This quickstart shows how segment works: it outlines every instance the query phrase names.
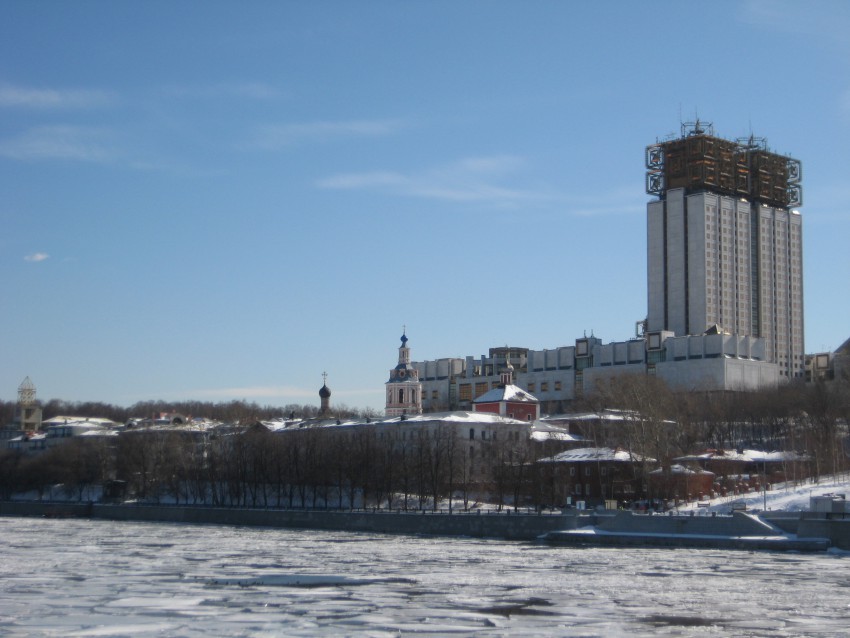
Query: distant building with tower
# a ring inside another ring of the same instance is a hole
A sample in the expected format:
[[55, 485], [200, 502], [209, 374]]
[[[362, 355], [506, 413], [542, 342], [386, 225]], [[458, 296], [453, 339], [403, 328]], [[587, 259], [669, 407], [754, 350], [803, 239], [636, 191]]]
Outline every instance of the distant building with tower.
[[391, 370], [389, 379], [386, 383], [386, 397], [385, 416], [390, 417], [397, 417], [405, 415], [422, 414], [422, 385], [419, 380], [419, 371], [411, 365], [410, 356], [410, 349], [407, 345], [408, 340], [405, 329], [401, 338], [401, 345], [398, 350], [398, 364]]
[[591, 333], [570, 344], [542, 351], [508, 346], [490, 349], [488, 355], [447, 358], [411, 363], [421, 385], [422, 408], [427, 411], [470, 409], [480, 397], [502, 385], [500, 375], [511, 366], [516, 385], [538, 398], [543, 412], [565, 411], [568, 403], [592, 391], [598, 383], [624, 373], [655, 375], [677, 389], [717, 391], [773, 388], [783, 379], [804, 378], [806, 367], [803, 336], [802, 216], [793, 208], [802, 205], [801, 162], [769, 151], [763, 139], [752, 137], [732, 141], [716, 137], [710, 123], [683, 123], [681, 136], [646, 147], [646, 191], [657, 198], [647, 203], [647, 318], [637, 322], [634, 339], [607, 344]]

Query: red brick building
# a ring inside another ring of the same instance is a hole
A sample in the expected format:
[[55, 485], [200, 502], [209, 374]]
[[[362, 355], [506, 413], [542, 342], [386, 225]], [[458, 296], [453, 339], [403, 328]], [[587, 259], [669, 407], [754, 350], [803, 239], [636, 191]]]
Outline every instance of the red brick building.
[[473, 402], [473, 411], [491, 413], [506, 417], [524, 421], [534, 421], [540, 418], [540, 404], [538, 399], [528, 392], [513, 384], [513, 367], [508, 360], [506, 370], [502, 373], [500, 386], [489, 391], [477, 398]]
[[536, 463], [552, 466], [553, 470], [553, 477], [558, 487], [558, 503], [575, 503], [584, 502], [587, 507], [601, 505], [608, 501], [614, 500], [622, 504], [646, 498], [643, 472], [646, 466], [655, 464], [655, 460], [620, 449], [602, 448], [593, 447], [568, 450], [549, 458], [541, 459]]
[[669, 467], [660, 468], [649, 473], [649, 483], [651, 492], [654, 497], [680, 502], [696, 500], [712, 494], [715, 478], [715, 473], [700, 469], [691, 469], [676, 463]]

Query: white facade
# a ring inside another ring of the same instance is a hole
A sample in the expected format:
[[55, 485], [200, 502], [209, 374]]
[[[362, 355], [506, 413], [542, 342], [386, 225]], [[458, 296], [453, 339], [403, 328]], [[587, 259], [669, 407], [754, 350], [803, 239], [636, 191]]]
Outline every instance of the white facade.
[[802, 377], [804, 370], [802, 263], [802, 219], [798, 213], [704, 191], [689, 195], [679, 188], [666, 191], [664, 200], [650, 202], [647, 207], [648, 327], [649, 332], [666, 330], [678, 335], [700, 335], [715, 324], [735, 335], [759, 337], [765, 340], [765, 360], [777, 363], [783, 376]]
[[778, 363], [785, 376], [800, 377], [804, 375], [805, 357], [803, 334], [802, 237], [802, 218], [797, 212], [760, 206], [758, 211], [760, 286], [759, 290], [760, 334], [767, 342], [767, 358]]
[[[510, 349], [510, 359], [515, 369], [515, 384], [533, 395], [540, 401], [543, 412], [562, 412], [567, 408], [566, 403], [593, 391], [598, 384], [620, 374], [655, 374], [674, 388], [688, 390], [750, 390], [775, 387], [779, 380], [779, 366], [766, 360], [766, 341], [757, 337], [723, 334], [676, 336], [667, 331], [647, 334], [646, 338], [603, 344], [598, 337], [587, 337], [576, 340], [576, 345], [544, 350]], [[452, 360], [464, 364], [450, 378], [439, 379], [423, 375], [422, 371], [432, 369], [434, 362], [415, 362], [411, 365], [420, 372], [423, 410], [428, 411], [448, 409], [469, 409], [473, 401], [501, 385], [500, 371], [505, 365], [505, 348], [494, 348], [489, 356]], [[443, 403], [443, 397], [450, 397], [449, 404]]]

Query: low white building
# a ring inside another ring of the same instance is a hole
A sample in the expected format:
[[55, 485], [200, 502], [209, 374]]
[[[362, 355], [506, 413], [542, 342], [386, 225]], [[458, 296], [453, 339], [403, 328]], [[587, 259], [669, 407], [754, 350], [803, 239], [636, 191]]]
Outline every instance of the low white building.
[[514, 367], [515, 384], [533, 394], [541, 403], [544, 412], [563, 412], [570, 401], [592, 392], [598, 383], [624, 373], [650, 374], [661, 378], [673, 388], [692, 390], [753, 390], [776, 387], [780, 378], [778, 365], [765, 361], [765, 341], [756, 337], [729, 335], [716, 328], [702, 335], [676, 337], [670, 332], [650, 333], [628, 341], [603, 344], [602, 340], [594, 336], [577, 339], [574, 345], [542, 350], [512, 347], [494, 348], [480, 357], [442, 359], [412, 363], [422, 387], [422, 410], [470, 409], [474, 400], [499, 386], [501, 374], [509, 363]]
[[41, 422], [41, 430], [37, 432], [28, 432], [8, 440], [6, 446], [9, 449], [27, 452], [35, 452], [42, 451], [63, 443], [75, 437], [117, 436], [119, 424], [108, 419], [65, 416], [57, 416]]
[[281, 435], [307, 435], [313, 433], [353, 442], [360, 433], [372, 433], [378, 442], [414, 449], [419, 445], [440, 446], [445, 450], [449, 444], [458, 451], [468, 466], [480, 469], [479, 461], [500, 449], [522, 449], [529, 445], [556, 451], [578, 444], [581, 440], [560, 426], [539, 421], [526, 421], [486, 412], [455, 411], [373, 419], [369, 418], [341, 419], [313, 419], [262, 423], [266, 428]]

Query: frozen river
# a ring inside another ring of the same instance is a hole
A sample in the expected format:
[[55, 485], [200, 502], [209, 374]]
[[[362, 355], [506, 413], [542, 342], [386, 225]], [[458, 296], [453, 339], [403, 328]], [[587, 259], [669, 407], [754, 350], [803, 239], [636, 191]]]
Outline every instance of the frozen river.
[[118, 523], [98, 521], [0, 518], [0, 534], [4, 547], [0, 568], [0, 636], [180, 636], [455, 635], [660, 636], [845, 636], [850, 629], [850, 556], [677, 550], [551, 547], [513, 542], [166, 524]]

